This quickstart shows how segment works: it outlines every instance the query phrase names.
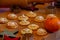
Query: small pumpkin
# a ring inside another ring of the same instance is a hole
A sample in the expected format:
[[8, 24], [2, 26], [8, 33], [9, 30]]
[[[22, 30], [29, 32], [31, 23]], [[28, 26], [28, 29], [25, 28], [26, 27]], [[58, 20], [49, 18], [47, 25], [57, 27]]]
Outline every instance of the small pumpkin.
[[59, 30], [60, 23], [60, 19], [59, 21], [58, 17], [50, 17], [52, 18], [48, 17], [50, 18], [46, 18], [45, 22], [44, 22], [46, 30], [49, 32], [55, 32]]

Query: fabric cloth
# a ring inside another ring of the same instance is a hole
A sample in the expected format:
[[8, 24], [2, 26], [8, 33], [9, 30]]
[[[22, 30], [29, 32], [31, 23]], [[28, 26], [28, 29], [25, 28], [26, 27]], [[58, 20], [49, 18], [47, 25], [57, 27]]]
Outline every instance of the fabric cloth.
[[20, 40], [20, 38], [18, 37], [10, 37], [6, 35], [4, 35], [4, 40]]

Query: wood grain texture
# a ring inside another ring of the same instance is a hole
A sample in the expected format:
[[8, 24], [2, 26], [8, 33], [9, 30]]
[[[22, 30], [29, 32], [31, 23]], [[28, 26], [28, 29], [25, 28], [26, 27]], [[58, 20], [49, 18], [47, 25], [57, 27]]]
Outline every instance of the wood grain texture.
[[[48, 14], [50, 13], [47, 11], [46, 10], [47, 9], [43, 9], [44, 11], [44, 12], [39, 10], [37, 11], [33, 11], [38, 14], [36, 15], [40, 15], [44, 16], [45, 19], [47, 15]], [[36, 31], [33, 32], [34, 38], [34, 40], [40, 40], [45, 37], [47, 37], [47, 35], [45, 36], [38, 36], [36, 33]], [[20, 32], [21, 29], [27, 28], [27, 26], [21, 26], [20, 24], [18, 28], [15, 28], [19, 30], [19, 33], [15, 35], [18, 37], [22, 37], [21, 33]], [[44, 23], [38, 23], [33, 20], [35, 18], [31, 18], [28, 20], [32, 23], [38, 24], [39, 26], [44, 28]], [[7, 17], [7, 15], [11, 12], [2, 12], [4, 13], [0, 13], [0, 17]], [[24, 14], [25, 14], [29, 11], [23, 10], [21, 10], [20, 13], [15, 14], [18, 16]], [[57, 12], [54, 14], [60, 18], [60, 9], [56, 9], [55, 11]], [[0, 23], [0, 29], [6, 29], [6, 24], [2, 24], [2, 26]], [[10, 31], [14, 30], [16, 29], [7, 29]], [[16, 21], [18, 23], [20, 22], [16, 20], [13, 21]], [[48, 12], [49, 13], [45, 13], [47, 12]], [[1, 40], [1, 37], [0, 39]]]
[[40, 2], [38, 3], [43, 2], [44, 3], [54, 1], [52, 0], [0, 0], [0, 5], [9, 5], [7, 6], [15, 5], [19, 5], [23, 7], [24, 5], [24, 7], [28, 5], [29, 3], [34, 2], [38, 2], [36, 3]]

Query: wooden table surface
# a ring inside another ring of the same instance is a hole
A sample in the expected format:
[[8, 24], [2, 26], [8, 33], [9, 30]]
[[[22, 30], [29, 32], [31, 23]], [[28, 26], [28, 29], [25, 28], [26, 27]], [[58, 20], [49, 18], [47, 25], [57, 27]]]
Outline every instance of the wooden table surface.
[[[8, 29], [10, 31], [18, 29], [19, 30], [18, 34], [15, 35], [18, 37], [22, 37], [21, 33], [20, 32], [21, 29], [27, 28], [27, 26], [23, 26], [19, 25], [19, 27], [15, 29], [10, 29], [6, 28], [6, 24], [0, 24], [0, 30], [3, 29], [1, 30]], [[44, 16], [45, 19], [48, 13], [49, 15], [49, 12], [45, 10], [42, 11], [40, 10], [36, 11], [33, 12], [37, 13], [37, 15], [41, 15]], [[47, 36], [48, 35], [44, 36], [38, 36], [36, 33], [36, 31], [33, 31], [34, 39], [35, 40], [41, 40], [43, 38]], [[42, 23], [38, 23], [33, 20], [33, 18], [31, 18], [28, 20], [32, 23], [34, 23], [40, 26], [40, 27], [44, 27], [44, 24]], [[7, 19], [7, 15], [11, 12], [2, 12], [4, 13], [0, 13], [0, 17], [6, 17]], [[15, 14], [18, 16], [22, 14], [26, 14], [28, 11], [25, 10], [21, 10], [20, 13]], [[58, 9], [56, 9], [54, 14], [56, 14], [56, 17], [57, 15], [60, 19], [60, 10]], [[17, 20], [12, 20], [15, 21], [18, 23], [20, 22]], [[0, 40], [2, 40], [1, 37]]]

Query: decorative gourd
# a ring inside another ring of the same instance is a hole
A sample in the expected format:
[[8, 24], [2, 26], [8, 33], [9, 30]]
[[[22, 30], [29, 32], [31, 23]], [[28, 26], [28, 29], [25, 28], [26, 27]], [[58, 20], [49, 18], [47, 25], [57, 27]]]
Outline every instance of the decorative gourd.
[[56, 17], [50, 17], [46, 19], [44, 23], [45, 25], [46, 30], [49, 32], [55, 32], [59, 30], [60, 22], [60, 20]]

